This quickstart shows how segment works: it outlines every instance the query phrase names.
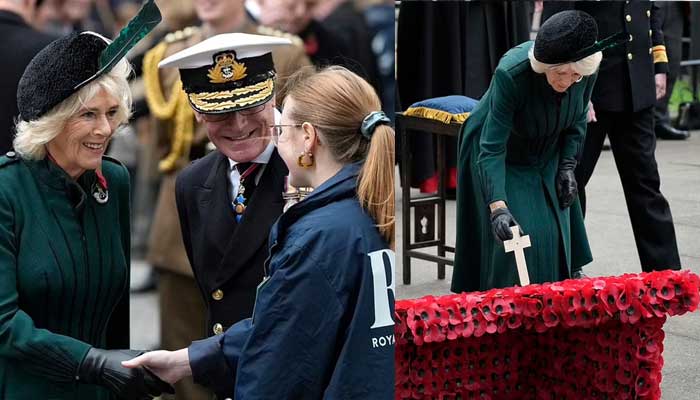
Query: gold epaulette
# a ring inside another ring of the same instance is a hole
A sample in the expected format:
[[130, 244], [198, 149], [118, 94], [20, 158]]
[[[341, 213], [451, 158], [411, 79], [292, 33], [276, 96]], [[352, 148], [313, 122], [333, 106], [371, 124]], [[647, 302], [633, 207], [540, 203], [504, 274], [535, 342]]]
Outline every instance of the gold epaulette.
[[186, 94], [182, 88], [182, 83], [180, 79], [175, 80], [170, 91], [170, 96], [166, 100], [165, 93], [161, 86], [158, 65], [165, 56], [168, 47], [172, 44], [189, 38], [200, 30], [196, 27], [189, 27], [166, 35], [165, 39], [152, 49], [148, 51], [144, 57], [143, 68], [143, 75], [145, 87], [147, 104], [152, 115], [159, 120], [173, 121], [173, 130], [171, 134], [171, 148], [169, 154], [159, 162], [159, 171], [164, 172], [173, 171], [177, 166], [178, 161], [189, 153], [195, 130], [194, 114], [191, 108]]
[[176, 42], [186, 39], [192, 36], [200, 30], [200, 28], [196, 26], [192, 26], [173, 32], [167, 34], [163, 40], [166, 44], [170, 44]]
[[258, 26], [257, 33], [264, 35], [284, 38], [288, 39], [295, 45], [303, 47], [304, 42], [299, 36], [279, 30], [271, 27], [265, 26]]

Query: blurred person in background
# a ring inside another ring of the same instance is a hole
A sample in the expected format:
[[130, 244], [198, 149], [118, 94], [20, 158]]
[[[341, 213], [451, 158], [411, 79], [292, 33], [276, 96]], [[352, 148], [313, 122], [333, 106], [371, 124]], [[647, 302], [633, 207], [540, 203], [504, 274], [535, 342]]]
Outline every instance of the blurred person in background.
[[[145, 257], [147, 249], [148, 232], [153, 216], [160, 175], [157, 168], [158, 159], [156, 155], [154, 134], [151, 125], [150, 113], [146, 101], [143, 74], [143, 62], [145, 54], [162, 40], [169, 31], [176, 30], [192, 25], [197, 21], [192, 0], [172, 0], [161, 3], [162, 22], [145, 38], [138, 43], [126, 56], [134, 69], [130, 81], [133, 103], [130, 121], [111, 142], [108, 154], [118, 159], [128, 167], [132, 180], [132, 249], [134, 257], [141, 259]], [[115, 35], [138, 11], [142, 0], [118, 0], [115, 5], [114, 11], [115, 23]], [[152, 268], [144, 280], [132, 284], [132, 293], [139, 293], [155, 290], [156, 273]]]
[[378, 91], [382, 101], [382, 108], [389, 118], [394, 121], [396, 90], [395, 67], [395, 8], [393, 0], [358, 0], [358, 8], [362, 11], [367, 25], [370, 31], [370, 46], [375, 57], [378, 77], [381, 87]]
[[333, 0], [249, 0], [247, 2], [249, 14], [258, 20], [262, 25], [269, 26], [297, 35], [302, 39], [306, 54], [316, 66], [339, 65], [347, 67], [372, 83], [377, 91], [381, 93], [381, 87], [378, 82], [375, 57], [371, 49], [367, 25], [362, 15], [356, 11], [352, 2]]
[[247, 0], [249, 14], [262, 25], [271, 27], [297, 35], [301, 38], [306, 54], [315, 65], [341, 64], [343, 55], [348, 53], [347, 45], [343, 39], [313, 18], [312, 9], [314, 2], [304, 0], [300, 1], [294, 0]]
[[101, 20], [91, 17], [95, 6], [95, 0], [57, 0], [46, 4], [47, 8], [52, 11], [43, 14], [48, 18], [41, 23], [43, 23], [42, 30], [57, 35], [63, 35], [84, 30], [92, 30], [108, 37], [112, 35], [112, 30], [107, 30]]
[[36, 0], [0, 0], [0, 52], [0, 154], [4, 154], [11, 149], [14, 135], [15, 119], [18, 115], [17, 102], [17, 85], [26, 67], [34, 56], [44, 47], [56, 38], [52, 35], [46, 34], [34, 29], [31, 25], [35, 19], [38, 5]]
[[659, 12], [663, 15], [661, 28], [663, 32], [668, 60], [668, 70], [667, 77], [666, 92], [661, 98], [657, 99], [654, 110], [655, 118], [655, 133], [657, 138], [668, 140], [685, 140], [690, 136], [690, 132], [686, 130], [677, 129], [672, 126], [668, 107], [675, 83], [680, 73], [680, 64], [682, 56], [682, 39], [684, 27], [686, 24], [686, 18], [690, 13], [690, 3], [679, 1], [668, 1], [666, 2], [658, 2]]
[[341, 38], [345, 44], [346, 52], [341, 55], [346, 61], [340, 64], [345, 66], [362, 76], [381, 94], [382, 90], [378, 73], [376, 56], [372, 50], [372, 33], [365, 18], [364, 9], [368, 6], [364, 2], [352, 0], [310, 0], [311, 11], [316, 21], [320, 21], [327, 27], [329, 31]]

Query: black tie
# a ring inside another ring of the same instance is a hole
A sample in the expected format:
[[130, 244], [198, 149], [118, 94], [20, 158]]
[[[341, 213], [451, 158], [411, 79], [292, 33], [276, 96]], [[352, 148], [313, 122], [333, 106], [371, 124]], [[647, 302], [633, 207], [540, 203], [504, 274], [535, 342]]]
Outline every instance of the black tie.
[[241, 175], [253, 164], [250, 162], [247, 162], [243, 163], [237, 163], [235, 166], [237, 169], [240, 175]]

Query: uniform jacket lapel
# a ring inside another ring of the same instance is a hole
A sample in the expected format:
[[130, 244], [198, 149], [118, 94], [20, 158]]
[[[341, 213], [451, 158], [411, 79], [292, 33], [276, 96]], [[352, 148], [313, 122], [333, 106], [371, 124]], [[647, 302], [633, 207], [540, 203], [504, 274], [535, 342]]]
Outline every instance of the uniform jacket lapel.
[[219, 261], [224, 255], [235, 228], [236, 224], [230, 204], [230, 197], [228, 193], [229, 182], [228, 167], [228, 159], [222, 154], [217, 152], [218, 156], [201, 189], [199, 200], [200, 215], [206, 216], [203, 222], [206, 224], [204, 246], [208, 248], [205, 258], [205, 265], [201, 267], [207, 271], [202, 277], [206, 281], [212, 280]]

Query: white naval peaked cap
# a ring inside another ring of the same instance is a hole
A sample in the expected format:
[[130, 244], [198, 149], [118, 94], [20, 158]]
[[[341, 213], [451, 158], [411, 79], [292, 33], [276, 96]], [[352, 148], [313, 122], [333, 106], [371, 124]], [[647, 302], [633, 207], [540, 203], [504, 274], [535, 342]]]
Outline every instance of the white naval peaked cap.
[[260, 35], [241, 33], [227, 33], [214, 36], [188, 48], [174, 54], [164, 59], [158, 64], [159, 68], [174, 67], [181, 69], [186, 69], [197, 68], [211, 64], [215, 54], [227, 51], [234, 51], [238, 59], [242, 59], [259, 56], [271, 52], [274, 47], [288, 45], [292, 44], [291, 40], [284, 38]]
[[273, 48], [293, 44], [289, 39], [269, 36], [240, 33], [230, 33], [217, 35], [172, 55], [159, 63], [159, 67], [178, 67], [183, 89], [187, 94], [190, 104], [197, 112], [212, 114], [231, 112], [253, 107], [266, 103], [273, 98], [276, 75], [272, 53]]

